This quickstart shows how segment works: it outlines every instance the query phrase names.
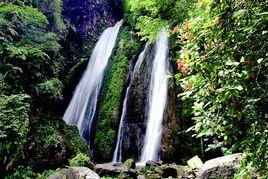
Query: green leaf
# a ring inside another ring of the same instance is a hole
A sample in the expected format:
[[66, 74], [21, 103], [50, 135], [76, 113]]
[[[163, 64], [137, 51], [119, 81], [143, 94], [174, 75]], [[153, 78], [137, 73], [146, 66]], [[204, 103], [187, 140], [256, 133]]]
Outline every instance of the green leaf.
[[235, 111], [236, 110], [232, 107], [228, 109], [228, 112], [230, 116], [233, 116]]
[[258, 64], [259, 64], [265, 59], [261, 58], [257, 60]]
[[244, 88], [240, 85], [238, 86], [235, 87], [235, 89], [239, 90], [237, 91], [242, 91], [243, 89]]

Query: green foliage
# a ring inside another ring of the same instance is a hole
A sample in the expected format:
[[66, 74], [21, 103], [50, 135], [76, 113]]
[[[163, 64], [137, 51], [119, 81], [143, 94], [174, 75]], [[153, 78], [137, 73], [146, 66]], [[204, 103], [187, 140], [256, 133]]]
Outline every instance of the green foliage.
[[93, 165], [89, 157], [88, 156], [88, 155], [82, 153], [78, 153], [74, 158], [69, 161], [70, 166], [76, 166], [74, 167], [82, 166], [91, 167]]
[[51, 27], [52, 28], [59, 32], [64, 32], [62, 31], [66, 30], [66, 26], [63, 21], [61, 16], [62, 12], [62, 1], [60, 0], [50, 0], [46, 1], [40, 0], [32, 0], [31, 4], [34, 6], [35, 6], [42, 12], [43, 12], [51, 23], [50, 25]]
[[0, 57], [2, 60], [1, 68], [0, 68], [9, 91], [12, 93], [29, 92], [33, 88], [35, 84], [40, 83], [46, 78], [55, 74], [55, 66], [58, 62], [51, 60], [59, 52], [59, 45], [57, 42], [56, 34], [46, 32], [46, 27], [48, 23], [45, 16], [36, 9], [26, 6], [5, 5], [0, 7], [0, 28]]
[[29, 179], [32, 178], [36, 178], [36, 174], [33, 171], [31, 167], [27, 167], [19, 166], [17, 170], [13, 173], [10, 175], [4, 178], [8, 179], [21, 178]]
[[[164, 28], [169, 29], [168, 26], [171, 24], [176, 24], [180, 23], [188, 17], [188, 12], [192, 9], [192, 5], [195, 0], [182, 0], [178, 1], [170, 0], [128, 0], [127, 6], [130, 6], [130, 18], [127, 20], [138, 30], [137, 34], [142, 37], [142, 40], [150, 39], [153, 43], [157, 38], [158, 33]], [[128, 17], [128, 15], [125, 16]]]
[[119, 121], [117, 120], [120, 118], [119, 113], [121, 102], [123, 89], [126, 81], [126, 75], [129, 71], [130, 61], [134, 59], [139, 49], [139, 44], [132, 40], [131, 32], [126, 27], [121, 30], [118, 39], [117, 44], [115, 48], [115, 52], [110, 62], [107, 73], [105, 77], [103, 91], [103, 96], [101, 100], [99, 112], [99, 118], [97, 124], [96, 137], [95, 141], [96, 143], [97, 149], [102, 158], [106, 160], [112, 155], [113, 151], [114, 142], [116, 139], [116, 134], [118, 126]]
[[36, 178], [39, 179], [46, 179], [51, 175], [55, 173], [58, 173], [58, 171], [50, 170], [46, 170], [44, 171], [40, 174], [38, 174]]
[[[19, 22], [23, 23], [20, 25], [28, 26], [33, 25], [31, 26], [40, 27], [45, 27], [48, 23], [48, 22], [45, 16], [40, 12], [38, 10], [28, 6], [21, 6], [11, 5], [7, 5], [5, 6], [1, 6], [0, 10], [1, 18], [11, 20], [11, 22]], [[13, 31], [10, 29], [5, 29], [7, 30], [11, 32]], [[10, 23], [10, 21], [6, 21], [6, 23], [4, 25], [7, 23]]]
[[187, 105], [185, 109], [192, 107], [191, 111], [196, 125], [189, 129], [195, 132], [197, 138], [202, 138], [205, 142], [206, 150], [213, 150], [219, 148], [225, 153], [235, 152], [241, 150], [251, 152], [255, 159], [252, 161], [254, 166], [263, 171], [267, 170], [267, 138], [267, 111], [264, 106], [267, 106], [267, 51], [268, 47], [267, 38], [267, 3], [259, 1], [237, 1], [201, 0], [196, 4], [196, 10], [192, 12], [190, 20], [179, 27], [179, 31], [177, 37], [177, 42], [182, 48], [180, 58], [178, 61], [178, 69], [181, 71], [176, 75], [183, 90], [180, 95]]
[[46, 103], [50, 104], [58, 102], [62, 100], [62, 93], [63, 87], [62, 82], [55, 78], [53, 79], [52, 79], [43, 83], [37, 85], [36, 88], [36, 92], [38, 97], [37, 99]]
[[[14, 178], [35, 178], [34, 174], [40, 170], [51, 169], [62, 166], [68, 162], [68, 158], [74, 155], [78, 152], [73, 146], [81, 147], [81, 151], [88, 152], [79, 145], [84, 141], [78, 139], [79, 135], [76, 129], [65, 130], [65, 125], [59, 116], [59, 105], [62, 101], [63, 83], [59, 80], [63, 64], [63, 58], [59, 55], [60, 45], [58, 44], [59, 36], [49, 31], [48, 21], [45, 15], [35, 8], [26, 5], [33, 5], [32, 2], [8, 1], [4, 3], [0, 3], [0, 80], [0, 151], [0, 177], [7, 175]], [[61, 12], [57, 8], [58, 14]], [[27, 99], [31, 96], [31, 100]], [[72, 133], [73, 137], [69, 137]]]
[[3, 172], [3, 168], [9, 165], [16, 160], [22, 154], [22, 150], [27, 140], [27, 136], [29, 129], [29, 113], [30, 109], [29, 100], [29, 96], [24, 94], [18, 95], [12, 95], [10, 96], [0, 95], [0, 152], [1, 153], [0, 160], [0, 168]]
[[64, 141], [68, 151], [72, 151], [74, 153], [71, 155], [75, 155], [79, 153], [88, 153], [89, 149], [87, 145], [84, 140], [83, 140], [79, 134], [79, 132], [76, 126], [72, 126], [64, 125], [63, 134], [63, 141]]
[[158, 18], [154, 18], [146, 16], [141, 16], [138, 18], [138, 22], [136, 25], [136, 29], [140, 31], [136, 33], [143, 38], [142, 39], [142, 40], [146, 40], [150, 39], [153, 42], [157, 40], [159, 32], [163, 30], [165, 28], [167, 28], [167, 22], [163, 22], [162, 20]]

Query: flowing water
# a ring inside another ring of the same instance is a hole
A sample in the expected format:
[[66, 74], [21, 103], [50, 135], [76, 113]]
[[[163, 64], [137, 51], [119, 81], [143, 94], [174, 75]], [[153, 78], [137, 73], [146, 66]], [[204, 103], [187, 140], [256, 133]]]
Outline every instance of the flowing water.
[[126, 114], [127, 108], [127, 103], [129, 95], [129, 91], [132, 84], [134, 80], [135, 75], [136, 73], [140, 68], [144, 59], [146, 51], [149, 45], [149, 42], [147, 42], [144, 49], [140, 54], [138, 58], [137, 62], [136, 62], [134, 67], [130, 74], [130, 81], [126, 91], [125, 100], [124, 98], [122, 113], [121, 117], [120, 122], [117, 139], [116, 147], [114, 153], [112, 162], [122, 162], [122, 153], [121, 149], [122, 135], [122, 129], [124, 126], [124, 119]]
[[153, 64], [151, 76], [149, 96], [149, 109], [147, 125], [145, 139], [140, 161], [141, 164], [153, 159], [155, 162], [158, 158], [159, 147], [162, 134], [163, 127], [162, 123], [163, 115], [165, 110], [167, 99], [168, 82], [167, 75], [167, 69], [168, 63], [167, 59], [168, 51], [168, 38], [165, 31], [160, 32], [160, 37], [156, 44], [156, 52]]
[[96, 109], [99, 92], [101, 87], [104, 75], [105, 70], [109, 59], [111, 55], [116, 42], [117, 36], [120, 28], [122, 25], [123, 19], [115, 24], [115, 26], [107, 28], [102, 34], [100, 38], [95, 46], [85, 72], [84, 73], [82, 78], [76, 88], [73, 96], [69, 105], [64, 114], [63, 119], [68, 125], [75, 125], [77, 126], [82, 137], [89, 143], [89, 133], [94, 116]]

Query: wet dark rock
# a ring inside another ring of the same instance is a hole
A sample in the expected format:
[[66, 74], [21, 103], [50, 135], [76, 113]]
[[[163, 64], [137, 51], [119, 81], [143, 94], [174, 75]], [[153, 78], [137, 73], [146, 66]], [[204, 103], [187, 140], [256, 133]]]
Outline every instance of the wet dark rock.
[[[177, 91], [179, 91], [176, 86], [175, 83], [174, 78], [169, 78], [168, 91], [168, 99], [166, 108], [164, 113], [163, 120], [163, 132], [161, 141], [160, 152], [160, 157], [165, 163], [169, 163], [174, 162], [179, 160], [181, 156], [178, 152], [180, 142], [180, 138], [178, 138], [177, 133], [179, 132], [180, 128], [180, 119], [178, 111], [179, 111], [178, 108]], [[173, 70], [171, 64], [168, 72], [173, 73]]]
[[152, 66], [152, 62], [154, 57], [154, 50], [153, 46], [149, 46], [146, 52], [145, 58], [142, 64], [140, 70], [136, 74], [134, 78], [134, 82], [131, 86], [129, 92], [126, 115], [124, 119], [124, 124], [122, 133], [123, 135], [121, 150], [122, 148], [122, 159], [123, 161], [129, 158], [134, 158], [132, 159], [138, 160], [140, 156], [144, 141], [145, 131], [146, 133], [147, 113], [147, 105], [149, 89], [150, 79]]
[[114, 177], [118, 176], [122, 173], [123, 173], [132, 177], [136, 177], [136, 170], [134, 169], [130, 169], [121, 164], [107, 163], [103, 164], [98, 164], [94, 166], [94, 168], [95, 172], [99, 174], [101, 176], [109, 176]]
[[164, 168], [162, 176], [165, 177], [172, 177], [176, 178], [177, 176], [177, 170], [176, 169], [171, 167], [166, 167], [168, 168]]
[[[208, 161], [202, 164], [197, 156], [192, 158], [189, 166], [178, 165], [174, 163], [170, 164], [165, 164], [159, 165], [154, 161], [148, 161], [145, 166], [139, 166], [138, 164], [136, 169], [130, 169], [123, 164], [119, 163], [113, 163], [99, 164], [95, 166], [95, 172], [102, 176], [107, 176], [119, 178], [128, 178], [149, 179], [154, 178], [152, 179], [169, 178], [189, 178], [193, 179], [196, 178], [200, 179], [221, 178], [233, 178], [235, 171], [240, 168], [242, 159], [242, 154], [238, 153], [240, 154], [235, 154], [222, 157], [215, 158]], [[197, 160], [198, 167], [195, 166]], [[189, 167], [192, 166], [193, 168]]]
[[174, 164], [165, 164], [161, 166], [162, 171], [163, 169], [163, 174], [161, 175], [165, 178], [169, 177], [176, 178], [187, 177], [191, 171], [191, 170], [192, 169], [187, 166], [178, 165]]
[[85, 36], [89, 33], [93, 34], [97, 34], [101, 31], [108, 26], [112, 26], [117, 21], [122, 18], [122, 1], [120, 0], [108, 1], [110, 0], [97, 0], [99, 1], [93, 0], [63, 0], [63, 8], [64, 6], [63, 14], [64, 18], [70, 21], [70, 23], [74, 25], [77, 29], [78, 34], [82, 35], [80, 36]]

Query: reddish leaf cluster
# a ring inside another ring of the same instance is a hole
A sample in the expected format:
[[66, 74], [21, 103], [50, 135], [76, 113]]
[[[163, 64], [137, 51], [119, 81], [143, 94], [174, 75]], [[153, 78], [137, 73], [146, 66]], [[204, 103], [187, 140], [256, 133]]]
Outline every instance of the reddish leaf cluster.
[[175, 26], [172, 32], [173, 36], [174, 35], [178, 34], [179, 30], [179, 26]]
[[201, 56], [201, 61], [204, 62], [206, 61], [206, 56]]
[[252, 61], [248, 60], [247, 60], [243, 63], [245, 63], [245, 65], [249, 66], [253, 66], [253, 65]]
[[178, 69], [179, 70], [182, 72], [184, 78], [185, 77], [186, 77], [189, 70], [189, 68], [185, 62], [184, 60], [179, 60], [177, 61]]
[[218, 16], [214, 21], [215, 24], [218, 25], [220, 24], [220, 18]]

